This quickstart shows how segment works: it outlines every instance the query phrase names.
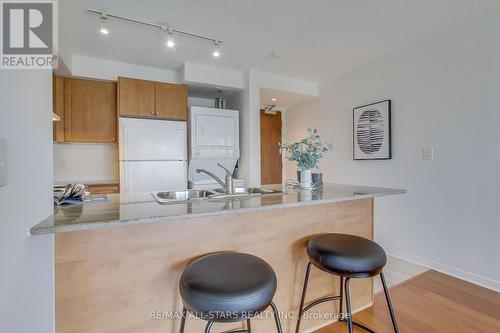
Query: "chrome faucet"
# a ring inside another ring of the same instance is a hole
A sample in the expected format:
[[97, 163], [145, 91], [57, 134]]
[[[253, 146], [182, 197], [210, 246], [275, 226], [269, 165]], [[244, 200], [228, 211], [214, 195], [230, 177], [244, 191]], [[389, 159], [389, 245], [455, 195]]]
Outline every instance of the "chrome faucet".
[[221, 180], [221, 179], [211, 172], [204, 169], [197, 169], [196, 172], [198, 173], [202, 173], [202, 172], [208, 175], [218, 182], [221, 185], [225, 192], [225, 194], [233, 194], [234, 192], [233, 180], [232, 173], [225, 167], [221, 164], [217, 163], [218, 166], [222, 168], [226, 172], [225, 181], [225, 182]]

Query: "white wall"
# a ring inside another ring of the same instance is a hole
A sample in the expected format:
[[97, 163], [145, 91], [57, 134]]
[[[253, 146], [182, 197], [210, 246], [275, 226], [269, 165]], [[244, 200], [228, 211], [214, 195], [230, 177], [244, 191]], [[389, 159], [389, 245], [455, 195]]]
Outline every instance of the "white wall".
[[43, 70], [0, 70], [0, 138], [7, 139], [8, 161], [8, 184], [0, 189], [0, 332], [39, 333], [54, 333], [54, 323], [53, 236], [44, 236], [28, 237], [28, 229], [52, 213], [52, 124], [51, 120], [52, 104], [52, 72]]
[[[406, 195], [376, 200], [376, 239], [392, 254], [500, 291], [500, 227], [498, 211], [500, 200], [500, 155], [498, 147], [500, 140], [500, 105], [499, 101], [500, 73], [500, 17], [496, 15], [392, 55], [339, 77], [334, 78], [320, 85], [320, 98], [287, 111], [286, 129], [289, 140], [305, 136], [307, 127], [316, 127], [324, 138], [334, 137], [334, 151], [327, 156], [321, 165], [326, 181], [403, 188], [409, 190]], [[352, 107], [391, 98], [393, 105], [393, 159], [389, 161], [352, 161]], [[422, 147], [435, 147], [435, 161], [422, 161]], [[294, 177], [295, 167], [288, 165], [288, 177]]]
[[188, 97], [188, 104], [189, 106], [193, 106], [206, 107], [213, 108], [215, 103], [214, 99], [197, 97]]
[[78, 143], [54, 143], [54, 182], [61, 182], [92, 181], [106, 180], [113, 181], [119, 180], [118, 169], [118, 145], [110, 143], [106, 144]]
[[[227, 102], [227, 108], [234, 110], [240, 110], [239, 115], [240, 129], [239, 133], [240, 139], [240, 157], [238, 161], [237, 168], [235, 171], [235, 176], [239, 179], [244, 179], [246, 185], [249, 185], [247, 175], [248, 167], [249, 167], [248, 163], [244, 163], [245, 161], [249, 161], [248, 154], [248, 149], [247, 144], [244, 144], [244, 140], [248, 141], [248, 128], [244, 124], [248, 122], [248, 117], [249, 97], [248, 86], [243, 89], [228, 97]], [[245, 73], [245, 81], [248, 85], [247, 73]]]
[[244, 92], [241, 97], [242, 107], [240, 115], [240, 136], [241, 156], [239, 166], [239, 177], [245, 179], [246, 183], [250, 185], [259, 186], [261, 182], [260, 139], [260, 98], [261, 88], [265, 88], [304, 95], [314, 97], [318, 97], [318, 83], [254, 70], [250, 70], [245, 73], [245, 87]]
[[73, 55], [71, 63], [71, 75], [76, 76], [108, 80], [117, 80], [118, 76], [130, 77], [140, 79], [157, 81], [171, 83], [180, 83], [179, 73], [175, 71], [151, 67], [125, 63], [108, 60], [77, 55]]
[[244, 73], [239, 71], [208, 66], [189, 62], [185, 62], [180, 71], [180, 77], [181, 81], [187, 84], [207, 85], [211, 86], [228, 87], [238, 89], [243, 89], [245, 85], [244, 80]]

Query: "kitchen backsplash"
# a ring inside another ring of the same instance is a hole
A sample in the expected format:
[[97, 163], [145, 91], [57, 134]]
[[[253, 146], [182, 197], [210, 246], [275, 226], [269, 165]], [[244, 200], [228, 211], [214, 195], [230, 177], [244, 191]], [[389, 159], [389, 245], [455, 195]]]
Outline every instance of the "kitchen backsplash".
[[118, 167], [118, 147], [116, 144], [78, 143], [54, 143], [54, 182], [69, 181], [86, 181], [109, 180], [119, 180]]

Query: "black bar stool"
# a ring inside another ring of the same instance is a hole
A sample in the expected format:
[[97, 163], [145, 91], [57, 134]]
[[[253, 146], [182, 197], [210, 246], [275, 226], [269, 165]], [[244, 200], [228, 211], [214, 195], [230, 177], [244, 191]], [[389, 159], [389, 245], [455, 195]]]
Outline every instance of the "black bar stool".
[[[381, 246], [370, 240], [356, 236], [344, 234], [331, 233], [315, 237], [308, 242], [307, 251], [309, 257], [309, 261], [306, 272], [302, 295], [299, 312], [299, 316], [295, 333], [299, 332], [301, 319], [304, 313], [313, 307], [319, 304], [330, 301], [340, 301], [340, 314], [342, 312], [343, 291], [345, 287], [345, 298], [347, 310], [347, 319], [339, 319], [339, 321], [346, 322], [349, 327], [349, 333], [353, 333], [353, 325], [368, 332], [375, 333], [374, 331], [367, 327], [352, 320], [349, 284], [351, 278], [367, 278], [380, 275], [394, 330], [394, 332], [398, 333], [398, 327], [393, 307], [383, 272], [387, 259], [385, 252]], [[340, 276], [340, 295], [327, 297], [316, 300], [311, 303], [304, 308], [304, 304], [311, 266], [312, 265], [327, 273]]]
[[186, 317], [188, 311], [195, 316], [208, 322], [205, 329], [205, 333], [209, 333], [211, 328], [215, 322], [225, 323], [247, 321], [247, 330], [237, 330], [231, 332], [251, 332], [250, 319], [263, 311], [270, 306], [273, 310], [277, 331], [283, 333], [277, 308], [273, 301], [277, 286], [276, 276], [272, 268], [263, 260], [255, 256], [243, 253], [224, 252], [204, 256], [190, 263], [184, 271], [180, 279], [179, 288], [183, 303], [183, 311], [180, 332], [184, 332]]

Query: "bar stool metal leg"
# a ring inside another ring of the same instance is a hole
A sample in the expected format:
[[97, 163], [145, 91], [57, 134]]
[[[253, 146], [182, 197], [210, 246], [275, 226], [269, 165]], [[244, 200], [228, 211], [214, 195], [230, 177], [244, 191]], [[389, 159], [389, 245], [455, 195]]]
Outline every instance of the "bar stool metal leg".
[[342, 316], [343, 308], [343, 290], [344, 284], [343, 277], [340, 277], [340, 293], [339, 310], [339, 320]]
[[211, 327], [213, 326], [214, 322], [210, 321], [209, 321], [206, 326], [205, 331], [205, 333], [210, 333]]
[[346, 309], [347, 313], [346, 314], [347, 318], [342, 318], [338, 320], [341, 322], [348, 323], [349, 333], [353, 333], [353, 327], [356, 327], [370, 333], [376, 333], [371, 329], [369, 328], [364, 325], [354, 321], [353, 319], [352, 312], [350, 294], [350, 278], [346, 277], [344, 282]]
[[187, 313], [187, 311], [185, 307], [183, 307], [181, 321], [180, 329], [180, 333], [184, 333], [186, 319]]
[[277, 326], [278, 333], [283, 333], [283, 330], [281, 324], [280, 318], [280, 314], [277, 307], [274, 302], [270, 302], [272, 303], [270, 304], [273, 310], [274, 317], [276, 324], [276, 328]]
[[307, 266], [304, 282], [303, 288], [300, 305], [299, 309], [298, 318], [297, 324], [295, 332], [298, 333], [300, 328], [301, 318], [302, 318], [304, 305], [308, 282], [312, 263], [310, 261]]
[[347, 318], [349, 333], [352, 333], [353, 331], [352, 313], [351, 309], [350, 296], [350, 291], [349, 287], [350, 283], [350, 278], [346, 278], [345, 281], [345, 288], [347, 315], [348, 318]]
[[389, 310], [394, 330], [395, 333], [399, 333], [399, 331], [396, 319], [395, 314], [390, 296], [389, 291], [387, 287], [385, 277], [383, 273], [380, 273], [380, 276], [383, 287], [386, 300]]

